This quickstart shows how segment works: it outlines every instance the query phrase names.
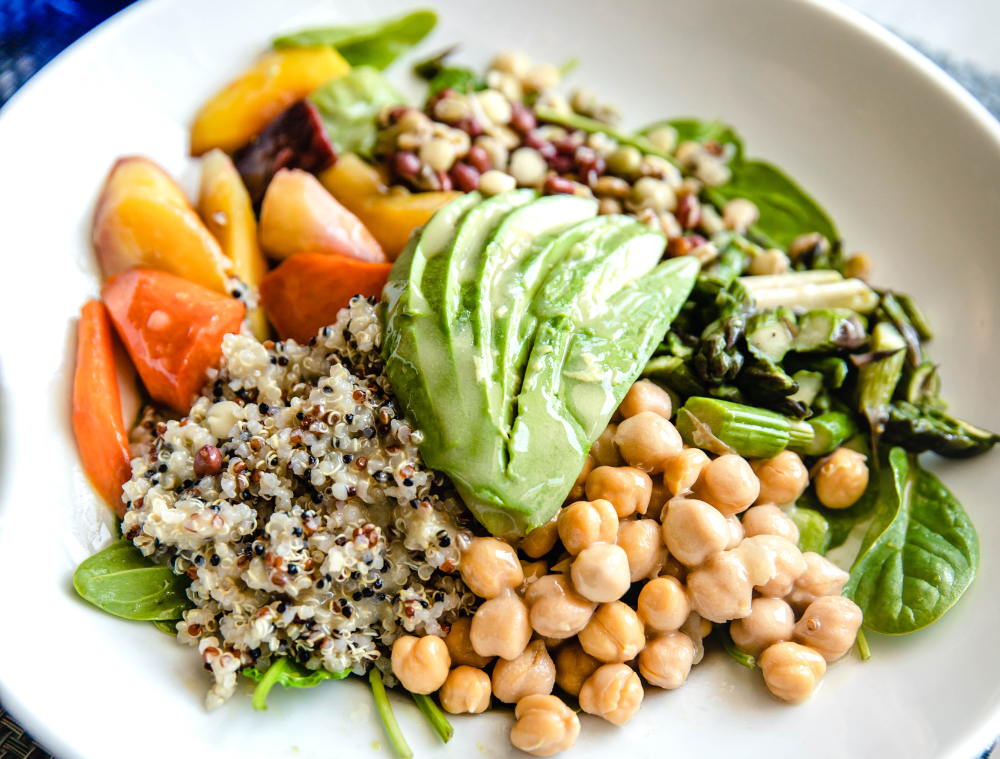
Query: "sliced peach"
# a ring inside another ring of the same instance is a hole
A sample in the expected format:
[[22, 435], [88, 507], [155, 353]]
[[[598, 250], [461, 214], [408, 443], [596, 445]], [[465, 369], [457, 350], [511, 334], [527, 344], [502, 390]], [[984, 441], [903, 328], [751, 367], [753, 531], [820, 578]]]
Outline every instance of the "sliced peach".
[[198, 157], [215, 147], [231, 153], [246, 144], [275, 117], [294, 102], [312, 93], [317, 87], [330, 79], [345, 75], [350, 69], [349, 65], [334, 49], [327, 47], [289, 48], [269, 53], [256, 62], [253, 66], [212, 98], [201, 110], [192, 126], [191, 141], [191, 154]]
[[226, 293], [227, 274], [232, 265], [222, 252], [219, 244], [202, 222], [176, 183], [155, 163], [145, 157], [129, 156], [118, 160], [108, 176], [97, 206], [94, 222], [93, 239], [104, 276], [109, 277], [130, 267], [141, 266], [169, 272], [221, 293]]
[[265, 277], [260, 288], [261, 298], [282, 340], [291, 339], [304, 344], [321, 329], [335, 322], [340, 309], [347, 306], [353, 295], [380, 296], [393, 264], [368, 262], [336, 255], [308, 253], [300, 253], [290, 257]]
[[412, 230], [425, 224], [439, 208], [461, 194], [457, 192], [429, 192], [412, 194], [399, 192], [399, 188], [389, 189], [380, 173], [376, 169], [354, 154], [346, 154], [339, 157], [336, 164], [319, 175], [320, 181], [333, 196], [364, 223], [381, 246], [389, 260], [395, 260], [407, 243]]
[[[231, 159], [220, 150], [214, 149], [202, 158], [202, 173], [198, 211], [205, 224], [220, 244], [222, 251], [232, 262], [234, 275], [247, 285], [257, 289], [268, 270], [267, 262], [260, 250], [257, 239], [257, 225], [249, 194]], [[262, 308], [257, 308], [247, 313], [254, 335], [261, 341], [267, 339], [269, 332], [267, 321]]]
[[386, 258], [379, 244], [359, 219], [336, 200], [313, 175], [298, 169], [282, 169], [275, 174], [265, 194], [261, 209], [259, 235], [261, 247], [271, 258], [284, 259], [296, 253], [309, 252], [335, 254], [366, 261], [383, 262]]

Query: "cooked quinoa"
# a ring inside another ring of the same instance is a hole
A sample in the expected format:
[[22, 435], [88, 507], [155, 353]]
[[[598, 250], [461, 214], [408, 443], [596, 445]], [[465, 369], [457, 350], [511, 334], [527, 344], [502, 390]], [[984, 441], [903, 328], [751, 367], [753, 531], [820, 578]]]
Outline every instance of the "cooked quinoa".
[[443, 634], [460, 613], [470, 613], [476, 600], [459, 578], [460, 549], [472, 538], [469, 514], [441, 475], [424, 468], [417, 450], [422, 434], [408, 426], [382, 373], [379, 320], [374, 302], [356, 296], [333, 324], [304, 346], [292, 341], [262, 344], [249, 335], [226, 335], [220, 370], [211, 372], [207, 393], [195, 401], [186, 419], [162, 421], [147, 413], [133, 449], [132, 478], [123, 489], [128, 508], [121, 530], [147, 555], [156, 557], [192, 579], [188, 594], [194, 606], [177, 625], [178, 640], [198, 648], [215, 681], [205, 702], [211, 709], [233, 695], [239, 670], [250, 666], [262, 671], [278, 656], [289, 655], [308, 668], [363, 673], [373, 662], [391, 679], [386, 649], [402, 633]]

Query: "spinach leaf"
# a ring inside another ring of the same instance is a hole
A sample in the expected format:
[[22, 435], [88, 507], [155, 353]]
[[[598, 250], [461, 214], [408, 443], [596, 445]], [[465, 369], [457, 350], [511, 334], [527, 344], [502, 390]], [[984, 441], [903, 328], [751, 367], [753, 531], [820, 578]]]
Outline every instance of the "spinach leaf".
[[382, 71], [401, 54], [424, 38], [436, 26], [437, 16], [432, 10], [419, 10], [397, 18], [348, 26], [329, 27], [307, 30], [275, 39], [273, 45], [278, 49], [292, 47], [329, 46], [335, 48], [351, 66], [370, 65]]
[[258, 683], [252, 698], [252, 705], [255, 710], [266, 710], [266, 699], [269, 692], [274, 685], [279, 684], [286, 688], [310, 688], [328, 680], [342, 680], [351, 674], [351, 670], [346, 670], [340, 673], [333, 673], [325, 669], [309, 670], [287, 657], [281, 657], [274, 661], [266, 672], [262, 673], [252, 668], [244, 668], [241, 673]]
[[823, 555], [828, 549], [831, 539], [830, 523], [824, 515], [812, 508], [797, 506], [787, 513], [799, 530], [798, 548], [803, 552], [811, 551]]
[[384, 106], [403, 103], [403, 98], [376, 69], [368, 66], [361, 66], [351, 70], [345, 76], [331, 80], [321, 86], [312, 94], [311, 99], [318, 109], [336, 152], [340, 154], [352, 152], [365, 157], [370, 156], [375, 143], [377, 130], [376, 118], [378, 113]]
[[720, 121], [703, 121], [695, 119], [677, 119], [651, 124], [639, 132], [645, 134], [659, 127], [671, 125], [678, 133], [678, 143], [686, 141], [706, 142], [715, 141], [723, 145], [732, 144], [736, 151], [729, 165], [733, 177], [723, 186], [706, 189], [705, 194], [710, 201], [721, 208], [728, 200], [739, 197], [747, 198], [757, 204], [761, 217], [749, 232], [766, 245], [787, 248], [796, 237], [804, 233], [819, 232], [832, 242], [836, 241], [839, 235], [832, 221], [816, 201], [783, 172], [770, 163], [745, 159], [742, 140], [732, 128]]
[[467, 93], [486, 89], [485, 79], [474, 72], [463, 68], [449, 67], [439, 71], [429, 82], [428, 98], [442, 90], [449, 88], [461, 93]]
[[153, 623], [159, 630], [173, 637], [177, 636], [176, 624], [181, 620], [177, 619], [172, 620], [154, 620]]
[[866, 628], [885, 634], [902, 634], [923, 628], [940, 618], [958, 599], [974, 579], [979, 561], [978, 535], [963, 507], [932, 473], [922, 469], [916, 457], [899, 447], [891, 449], [886, 477], [890, 482], [883, 489], [879, 510], [865, 538], [843, 593], [862, 607]]
[[146, 556], [129, 540], [123, 538], [83, 561], [75, 570], [73, 580], [74, 587], [80, 596], [94, 605], [114, 615], [135, 620], [177, 620], [185, 610], [193, 607], [185, 592], [191, 581], [185, 575], [176, 575], [169, 566], [158, 564]]

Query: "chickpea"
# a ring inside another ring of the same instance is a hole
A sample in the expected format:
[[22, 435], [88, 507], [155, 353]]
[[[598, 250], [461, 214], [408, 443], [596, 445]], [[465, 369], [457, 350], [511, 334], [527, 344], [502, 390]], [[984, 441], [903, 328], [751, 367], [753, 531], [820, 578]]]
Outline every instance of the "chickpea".
[[682, 496], [690, 493], [699, 478], [703, 469], [709, 464], [710, 460], [705, 452], [697, 448], [685, 448], [676, 456], [667, 463], [664, 469], [664, 482], [674, 496]]
[[556, 682], [564, 691], [573, 696], [578, 696], [584, 682], [601, 666], [601, 662], [584, 651], [578, 640], [573, 639], [557, 649], [555, 657]]
[[789, 594], [798, 578], [803, 574], [806, 568], [806, 564], [797, 546], [784, 538], [772, 535], [761, 535], [752, 539], [773, 553], [777, 574], [766, 583], [755, 587], [762, 595], [781, 598]]
[[442, 638], [432, 635], [420, 637], [405, 635], [396, 639], [393, 645], [391, 656], [392, 671], [408, 691], [420, 694], [428, 694], [438, 690], [444, 683], [449, 673], [451, 662], [447, 647]]
[[694, 567], [704, 562], [709, 556], [725, 549], [729, 541], [729, 528], [724, 517], [720, 512], [704, 501], [680, 497], [675, 497], [668, 502], [662, 525], [662, 535], [670, 555], [689, 567]]
[[688, 573], [688, 568], [682, 564], [673, 556], [668, 554], [668, 559], [661, 571], [661, 576], [669, 576], [676, 579], [683, 584], [686, 580]]
[[682, 450], [683, 443], [680, 435], [671, 423], [653, 411], [643, 411], [624, 420], [618, 427], [614, 440], [626, 461], [632, 466], [652, 474], [662, 472], [665, 464]]
[[586, 497], [592, 501], [599, 499], [608, 500], [614, 507], [619, 518], [624, 518], [636, 512], [645, 513], [652, 493], [652, 480], [644, 471], [631, 467], [597, 467], [586, 479]]
[[[488, 600], [481, 605], [473, 617], [470, 632], [470, 638], [476, 654], [485, 657], [499, 656], [504, 659], [513, 659], [521, 654], [529, 642], [532, 630], [528, 616], [528, 610], [524, 603], [513, 591], [506, 589], [492, 599]], [[537, 586], [537, 581], [532, 587]]]
[[824, 557], [814, 552], [806, 552], [802, 554], [806, 565], [805, 570], [796, 581], [791, 592], [787, 596], [786, 600], [797, 614], [802, 614], [812, 602], [821, 597], [841, 595], [844, 587], [849, 578], [849, 573], [843, 570]]
[[582, 499], [585, 494], [585, 485], [587, 479], [596, 466], [595, 460], [592, 454], [588, 454], [584, 461], [584, 464], [571, 489], [565, 500], [566, 503], [571, 503]]
[[651, 519], [639, 519], [620, 522], [616, 544], [625, 552], [630, 572], [630, 582], [636, 582], [641, 579], [655, 576], [667, 560], [667, 551], [662, 541], [660, 524]]
[[524, 575], [515, 550], [506, 542], [490, 537], [480, 537], [472, 540], [469, 546], [462, 555], [459, 567], [463, 581], [474, 594], [486, 599], [494, 598], [504, 589], [515, 588], [524, 582]]
[[558, 530], [555, 516], [551, 521], [531, 531], [522, 541], [518, 548], [531, 558], [538, 559], [551, 551], [558, 540]]
[[590, 455], [597, 466], [620, 466], [625, 464], [615, 439], [619, 425], [613, 423], [608, 425], [591, 447]]
[[648, 380], [639, 380], [632, 385], [620, 404], [618, 409], [624, 418], [629, 418], [644, 411], [648, 411], [656, 413], [666, 420], [670, 420], [672, 415], [672, 403], [669, 393], [654, 383]]
[[608, 500], [599, 499], [592, 501], [579, 501], [568, 506], [561, 510], [558, 516], [557, 525], [558, 534], [566, 550], [575, 555], [587, 547], [596, 543], [614, 543], [620, 521], [614, 507]]
[[548, 565], [546, 561], [542, 560], [531, 562], [521, 560], [520, 562], [524, 576], [524, 582], [516, 590], [519, 596], [523, 597], [529, 586], [548, 573]]
[[489, 676], [481, 670], [467, 665], [461, 665], [451, 670], [438, 694], [442, 708], [447, 712], [453, 714], [461, 714], [465, 713], [474, 714], [482, 713], [489, 707], [491, 699], [491, 686]]
[[742, 523], [746, 537], [753, 537], [761, 535], [774, 535], [784, 538], [790, 542], [797, 544], [799, 537], [799, 530], [795, 524], [779, 507], [772, 504], [761, 504], [752, 507], [744, 513]]
[[543, 641], [537, 640], [530, 642], [521, 655], [512, 660], [499, 660], [494, 667], [492, 678], [493, 694], [504, 703], [516, 703], [526, 696], [534, 694], [550, 694], [555, 683], [556, 669]]
[[589, 600], [600, 603], [606, 603], [617, 600], [627, 592], [631, 584], [629, 564], [626, 552], [620, 546], [607, 544], [596, 544], [586, 548], [578, 554], [571, 566], [571, 578], [578, 593]]
[[704, 656], [704, 649], [703, 640], [711, 633], [713, 626], [711, 622], [702, 618], [697, 612], [692, 611], [688, 618], [678, 631], [688, 636], [694, 647], [694, 651], [693, 666], [701, 662]]
[[601, 717], [615, 725], [622, 726], [632, 719], [639, 710], [644, 695], [641, 681], [628, 665], [621, 663], [605, 664], [595, 671], [582, 686], [579, 696], [580, 708], [587, 713]]
[[726, 551], [736, 548], [745, 539], [745, 531], [740, 519], [734, 515], [726, 518], [727, 529], [728, 533], [728, 541], [725, 547]]
[[737, 648], [742, 652], [758, 657], [767, 648], [776, 643], [791, 640], [795, 623], [795, 618], [791, 608], [786, 602], [779, 598], [760, 597], [752, 601], [750, 614], [746, 617], [732, 621], [730, 625], [731, 636]]
[[732, 550], [711, 555], [700, 567], [691, 571], [687, 578], [687, 585], [692, 607], [700, 616], [712, 622], [720, 623], [744, 617], [750, 613], [753, 588], [748, 571], [737, 555]]
[[693, 489], [696, 497], [713, 505], [726, 516], [736, 514], [745, 510], [756, 501], [759, 494], [760, 484], [749, 463], [740, 456], [733, 454], [725, 454], [710, 462], [702, 471]]
[[448, 633], [443, 639], [448, 649], [453, 665], [465, 665], [480, 669], [484, 668], [493, 660], [492, 656], [487, 657], [481, 656], [475, 652], [470, 637], [470, 633], [472, 622], [472, 617], [459, 617], [452, 625]]
[[517, 721], [510, 734], [511, 742], [515, 747], [532, 755], [546, 757], [567, 750], [573, 746], [581, 730], [578, 716], [554, 695], [530, 695], [519, 701], [514, 711]]
[[530, 586], [525, 595], [525, 601], [530, 611], [530, 626], [540, 635], [551, 638], [564, 639], [575, 635], [584, 629], [592, 617], [597, 605], [580, 595], [574, 588], [570, 577], [562, 574], [551, 574], [541, 578]]
[[767, 687], [772, 694], [781, 700], [793, 703], [801, 702], [812, 694], [826, 670], [826, 662], [820, 654], [811, 648], [792, 642], [781, 642], [768, 647], [764, 652], [759, 661]]
[[676, 689], [684, 683], [694, 662], [695, 656], [695, 646], [690, 637], [682, 632], [673, 632], [658, 636], [649, 641], [638, 657], [639, 673], [652, 685], [666, 689]]
[[794, 452], [786, 450], [771, 459], [751, 461], [751, 466], [760, 481], [760, 490], [757, 502], [783, 505], [793, 503], [802, 493], [809, 483], [809, 474], [800, 457]]
[[848, 652], [853, 645], [863, 620], [862, 611], [854, 601], [841, 596], [826, 596], [817, 599], [806, 609], [801, 619], [795, 624], [793, 640], [797, 643], [808, 646], [819, 652], [827, 662], [834, 662]]
[[649, 505], [645, 513], [648, 518], [660, 521], [663, 508], [672, 495], [667, 485], [659, 478], [655, 478], [652, 482], [652, 488]]
[[869, 472], [864, 454], [843, 447], [838, 449], [825, 460], [815, 478], [816, 495], [824, 506], [835, 509], [848, 508], [858, 501], [867, 487], [869, 479]]
[[634, 610], [619, 601], [599, 606], [587, 626], [578, 635], [581, 644], [586, 652], [605, 663], [631, 661], [645, 647], [644, 625]]
[[688, 617], [691, 609], [687, 594], [681, 583], [673, 577], [667, 576], [651, 580], [641, 589], [637, 603], [637, 613], [647, 630], [664, 633], [678, 630]]

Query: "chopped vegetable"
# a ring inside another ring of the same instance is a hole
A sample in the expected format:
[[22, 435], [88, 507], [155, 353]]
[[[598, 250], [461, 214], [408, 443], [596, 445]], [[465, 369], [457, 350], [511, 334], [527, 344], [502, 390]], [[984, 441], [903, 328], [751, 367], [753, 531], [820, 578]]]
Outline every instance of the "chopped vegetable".
[[376, 116], [384, 106], [404, 103], [403, 98], [379, 71], [368, 65], [352, 69], [346, 76], [331, 80], [314, 91], [310, 99], [318, 108], [335, 151], [338, 155], [353, 153], [366, 157], [371, 155], [377, 134]]
[[307, 96], [320, 85], [333, 78], [347, 74], [351, 66], [334, 49], [323, 47], [310, 47], [276, 51], [263, 56], [249, 69], [212, 98], [202, 109], [196, 118], [191, 130], [191, 154], [197, 157], [216, 147], [230, 153], [245, 146], [275, 118], [295, 102]]
[[222, 337], [228, 333], [238, 333], [245, 309], [242, 303], [170, 274], [147, 269], [133, 269], [121, 273], [110, 279], [102, 289], [102, 296], [112, 320], [134, 363], [151, 398], [170, 407], [179, 413], [186, 414], [205, 381], [208, 369], [216, 367], [221, 356]]
[[921, 408], [904, 401], [897, 401], [887, 407], [883, 439], [887, 444], [900, 446], [914, 453], [930, 451], [949, 458], [965, 458], [981, 454], [989, 450], [1000, 440], [1000, 436], [949, 415], [938, 409], [930, 407]]
[[454, 730], [440, 709], [430, 696], [411, 692], [411, 695], [422, 713], [442, 740], [446, 743], [450, 741], [454, 734]]
[[[263, 278], [260, 288], [261, 301], [282, 340], [293, 339], [304, 345], [324, 327], [335, 322], [339, 309], [346, 307], [353, 296], [379, 296], [391, 269], [391, 264], [368, 262], [337, 255], [303, 253], [292, 256]], [[323, 297], [316, 297], [316, 292], [323, 292]]]
[[395, 718], [378, 667], [372, 667], [369, 673], [369, 680], [376, 705], [383, 722], [387, 734], [400, 759], [412, 759], [413, 754], [404, 737]]
[[321, 668], [314, 670], [308, 670], [285, 655], [275, 659], [265, 672], [261, 673], [252, 668], [244, 668], [241, 673], [258, 683], [252, 698], [252, 707], [258, 711], [265, 710], [267, 696], [274, 685], [279, 684], [286, 688], [309, 688], [314, 687], [325, 681], [334, 681], [343, 679], [351, 674], [351, 670], [347, 669], [337, 673]]
[[89, 301], [82, 309], [78, 328], [77, 357], [73, 389], [73, 426], [84, 470], [88, 478], [105, 501], [121, 517], [126, 509], [122, 499], [122, 487], [131, 477], [130, 459], [127, 434], [123, 420], [115, 364], [112, 329], [106, 307], [98, 301]]
[[862, 367], [860, 371], [858, 411], [864, 414], [868, 421], [871, 430], [873, 450], [878, 448], [878, 439], [883, 431], [888, 415], [889, 402], [901, 377], [906, 345], [898, 331], [889, 322], [882, 322], [875, 326], [872, 337], [871, 347], [877, 357]]
[[813, 430], [808, 424], [792, 421], [774, 412], [711, 398], [691, 397], [677, 414], [677, 428], [687, 444], [718, 453], [736, 452], [745, 458], [771, 459], [790, 445], [794, 448], [808, 446], [814, 436]]

